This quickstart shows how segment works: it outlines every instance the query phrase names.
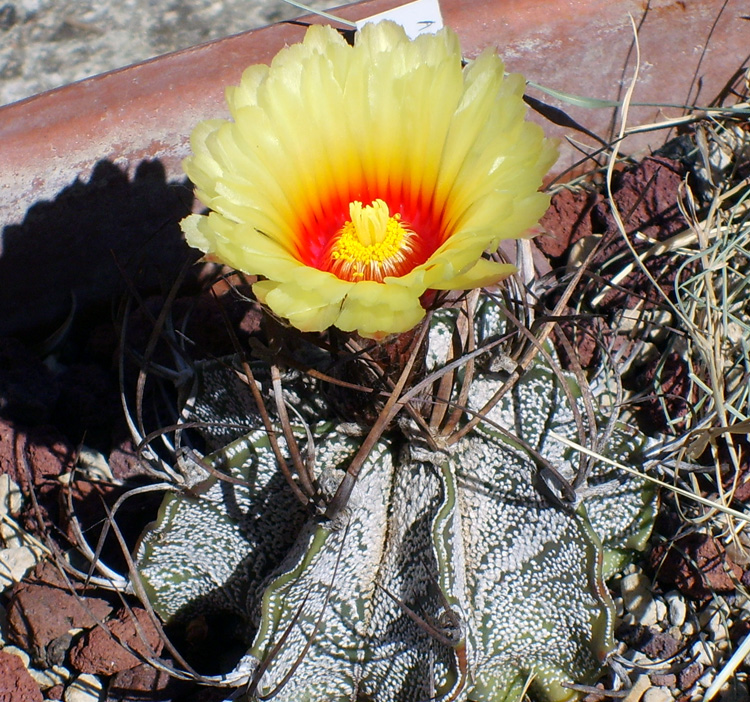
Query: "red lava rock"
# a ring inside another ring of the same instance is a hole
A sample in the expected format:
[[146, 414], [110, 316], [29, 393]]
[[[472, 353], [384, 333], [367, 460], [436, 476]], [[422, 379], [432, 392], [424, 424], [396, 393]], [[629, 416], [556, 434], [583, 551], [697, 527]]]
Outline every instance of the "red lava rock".
[[681, 642], [668, 634], [649, 628], [648, 635], [640, 649], [645, 654], [653, 660], [665, 660], [675, 655], [681, 649]]
[[567, 369], [573, 367], [574, 363], [566, 347], [559, 340], [559, 335], [564, 334], [575, 352], [575, 361], [582, 368], [588, 368], [592, 366], [598, 361], [600, 348], [608, 332], [605, 322], [601, 317], [592, 316], [583, 318], [562, 320], [553, 333], [558, 342], [557, 347], [561, 365]]
[[[736, 484], [736, 488], [733, 497], [736, 502], [743, 504], [750, 500], [750, 465], [746, 462], [740, 468], [740, 474]], [[731, 489], [735, 483], [732, 476], [727, 476], [726, 489]], [[744, 460], [747, 461], [748, 452], [743, 452]]]
[[677, 676], [672, 673], [666, 673], [662, 674], [654, 674], [648, 675], [652, 685], [658, 687], [667, 687], [670, 689], [674, 689], [677, 683]]
[[[103, 502], [111, 506], [123, 491], [122, 487], [101, 482], [82, 480], [75, 480], [70, 483], [70, 495], [73, 505], [73, 511], [81, 529], [90, 543], [96, 544], [100, 531], [99, 527], [106, 522], [106, 512], [103, 506]], [[68, 517], [66, 508], [64, 515], [64, 519], [67, 535], [72, 543], [76, 543], [76, 536], [73, 529], [72, 521]]]
[[148, 474], [143, 461], [136, 453], [136, 449], [131, 439], [129, 437], [122, 440], [110, 453], [108, 463], [114, 477], [119, 480], [126, 480], [135, 476], [144, 475]]
[[591, 235], [594, 231], [591, 216], [593, 209], [604, 198], [599, 194], [580, 190], [576, 191], [563, 189], [553, 196], [548, 210], [540, 221], [540, 228], [544, 233], [534, 239], [535, 243], [544, 254], [551, 258], [558, 258], [566, 254], [570, 246], [583, 237]]
[[[750, 442], [747, 434], [733, 434], [732, 443], [740, 459], [739, 475], [737, 475], [730, 456], [725, 435], [716, 438], [716, 444], [719, 454], [719, 460], [726, 469], [722, 471], [723, 486], [725, 491], [733, 491], [733, 503], [741, 508], [750, 498]], [[707, 458], [711, 459], [711, 450], [708, 446], [705, 453]]]
[[[70, 655], [70, 660], [73, 667], [80, 672], [98, 675], [110, 675], [138, 666], [141, 661], [121, 645], [118, 640], [126, 644], [135, 651], [144, 655], [159, 655], [163, 643], [158, 632], [152, 624], [147, 612], [141, 608], [133, 608], [133, 613], [138, 621], [140, 633], [136, 627], [133, 617], [126, 609], [119, 610], [116, 617], [106, 622], [107, 630], [99, 627], [90, 630], [73, 648]], [[145, 636], [145, 641], [140, 636]]]
[[44, 692], [45, 699], [50, 700], [62, 700], [64, 693], [64, 685], [55, 685]]
[[[659, 543], [649, 553], [650, 564], [655, 571], [659, 582], [668, 587], [676, 586], [682, 593], [697, 599], [706, 599], [711, 597], [713, 592], [726, 593], [734, 591], [735, 587], [734, 583], [742, 577], [742, 569], [731, 560], [715, 539], [706, 534], [691, 534], [671, 543]], [[734, 577], [729, 576], [730, 570]]]
[[65, 472], [71, 466], [75, 453], [74, 447], [57, 430], [50, 426], [42, 426], [31, 429], [25, 429], [8, 420], [0, 419], [0, 473], [6, 473], [23, 486], [27, 484], [27, 473], [24, 467], [24, 459], [33, 477], [34, 486], [39, 486]]
[[[677, 233], [685, 227], [686, 223], [678, 207], [677, 200], [685, 169], [680, 162], [664, 157], [653, 156], [644, 159], [633, 168], [624, 171], [615, 186], [613, 196], [628, 232], [637, 230], [650, 239], [664, 240]], [[611, 222], [612, 216], [608, 211], [607, 217]]]
[[[632, 259], [628, 246], [619, 230], [608, 201], [600, 194], [581, 191], [561, 191], [553, 197], [550, 208], [540, 223], [541, 230], [549, 232], [534, 239], [537, 246], [558, 265], [563, 264], [572, 244], [590, 234], [602, 234], [602, 239], [582, 282], [572, 299], [582, 301], [580, 308], [566, 310], [566, 314], [580, 317], [563, 321], [581, 367], [585, 368], [597, 362], [599, 354], [598, 344], [603, 340], [614, 351], [631, 341], [610, 328], [605, 320], [620, 310], [644, 303], [649, 307], [662, 302], [662, 297], [649, 278], [637, 267], [613, 289], [605, 282], [621, 270], [624, 262]], [[613, 196], [629, 239], [638, 252], [646, 251], [653, 243], [666, 239], [685, 228], [686, 224], [677, 205], [677, 193], [685, 169], [681, 163], [662, 157], [649, 157], [629, 170], [617, 173]], [[646, 267], [665, 290], [671, 290], [676, 272], [673, 256], [656, 256], [646, 259]], [[556, 343], [564, 369], [571, 367], [567, 353], [560, 343]], [[554, 289], [545, 303], [550, 310], [554, 306], [560, 290]], [[595, 308], [591, 302], [601, 295]]]
[[132, 668], [118, 672], [111, 681], [108, 691], [109, 700], [157, 699], [157, 694], [164, 691], [175, 682], [166, 672], [160, 671], [148, 664], [143, 663]]
[[43, 696], [37, 684], [29, 674], [20, 657], [5, 652], [0, 649], [0, 702], [43, 702]]
[[[678, 207], [677, 197], [685, 169], [679, 162], [662, 157], [648, 157], [630, 170], [623, 172], [614, 188], [613, 198], [617, 206], [628, 237], [639, 252], [649, 249], [652, 244], [643, 240], [663, 241], [683, 230], [687, 225]], [[628, 308], [647, 300], [660, 303], [661, 296], [649, 279], [640, 269], [636, 268], [620, 285], [620, 290], [610, 289], [603, 299], [600, 306], [605, 308], [611, 305], [621, 308]], [[607, 277], [607, 271], [597, 268], [628, 248], [622, 237], [608, 202], [602, 200], [594, 209], [593, 218], [603, 223], [605, 245], [601, 248], [594, 261], [593, 270]], [[645, 265], [663, 289], [670, 290], [676, 273], [673, 256], [662, 255], [646, 258]], [[628, 253], [627, 260], [632, 259]]]
[[[87, 628], [94, 626], [95, 622], [85, 609], [78, 596], [71, 593], [60, 581], [59, 573], [55, 582], [56, 569], [49, 563], [42, 566], [38, 566], [32, 582], [25, 581], [13, 587], [7, 609], [8, 639], [28, 652], [36, 663], [47, 666], [49, 662], [47, 648], [52, 642], [63, 636], [72, 628]], [[90, 612], [99, 619], [104, 619], [111, 612], [111, 606], [103, 599], [88, 596], [83, 599]]]
[[622, 624], [617, 628], [616, 637], [630, 647], [643, 653], [653, 660], [660, 660], [669, 658], [675, 655], [681, 648], [681, 642], [670, 635], [662, 632], [655, 628], [638, 625], [630, 625]]
[[38, 529], [39, 519], [47, 520], [49, 515], [57, 515], [57, 499], [60, 485], [57, 479], [60, 474], [68, 471], [74, 461], [75, 449], [62, 435], [58, 430], [50, 426], [43, 426], [26, 429], [11, 421], [0, 419], [0, 473], [7, 474], [20, 485], [24, 493], [28, 494], [30, 490], [29, 480], [30, 476], [40, 509], [38, 514], [29, 500], [23, 515], [23, 525], [32, 532]]
[[678, 681], [679, 689], [685, 691], [689, 690], [696, 681], [703, 673], [703, 665], [698, 662], [694, 662], [679, 672], [678, 677]]

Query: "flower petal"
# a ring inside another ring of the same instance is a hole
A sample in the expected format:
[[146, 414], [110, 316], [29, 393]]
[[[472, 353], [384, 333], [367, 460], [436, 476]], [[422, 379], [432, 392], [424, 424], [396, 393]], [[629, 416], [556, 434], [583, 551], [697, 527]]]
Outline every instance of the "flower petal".
[[[233, 121], [213, 120], [198, 125], [192, 137], [193, 156], [185, 160], [185, 170], [196, 185], [196, 194], [213, 213], [186, 219], [183, 225], [189, 243], [244, 272], [268, 278], [256, 285], [256, 295], [278, 315], [304, 331], [322, 330], [332, 325], [373, 338], [407, 330], [425, 315], [418, 300], [427, 289], [466, 289], [495, 283], [509, 274], [513, 267], [483, 259], [503, 239], [524, 236], [546, 209], [549, 197], [536, 191], [556, 152], [539, 127], [524, 121], [523, 77], [504, 74], [503, 62], [491, 51], [486, 51], [464, 69], [458, 39], [449, 29], [411, 41], [394, 22], [366, 25], [356, 36], [353, 48], [332, 27], [312, 26], [301, 43], [284, 48], [268, 66], [248, 67], [238, 86], [225, 91]], [[409, 233], [378, 259], [368, 247], [381, 244], [380, 234], [370, 228], [365, 248], [349, 247], [345, 266], [334, 243], [347, 224], [353, 202], [366, 207], [379, 200], [388, 205], [390, 226], [403, 225]]]

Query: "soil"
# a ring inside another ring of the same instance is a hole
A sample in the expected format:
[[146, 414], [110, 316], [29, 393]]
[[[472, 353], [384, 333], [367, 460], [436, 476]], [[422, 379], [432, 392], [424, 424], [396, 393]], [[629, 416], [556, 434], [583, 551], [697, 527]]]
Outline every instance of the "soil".
[[[0, 339], [0, 469], [20, 485], [28, 497], [17, 519], [26, 530], [60, 551], [76, 546], [76, 534], [65, 507], [69, 501], [89, 542], [96, 545], [106, 511], [123, 491], [123, 485], [81, 478], [64, 482], [83, 447], [105, 457], [117, 482], [140, 484], [147, 480], [123, 417], [118, 378], [120, 321], [105, 306], [73, 321], [58, 345], [40, 352], [40, 339]], [[50, 562], [40, 564], [1, 598], [7, 612], [7, 641], [29, 653], [31, 667], [43, 671], [61, 664], [74, 674], [93, 674], [103, 679], [109, 700], [165, 700], [199, 702], [222, 698], [221, 693], [181, 681], [140, 662], [139, 653], [170, 658], [151, 619], [134, 598], [123, 599], [64, 576]], [[651, 282], [642, 272], [632, 272], [613, 287], [606, 282], [620, 269], [627, 247], [601, 189], [587, 182], [581, 188], [556, 192], [535, 243], [551, 264], [550, 292], [542, 304], [553, 308], [571, 274], [570, 257], [585, 257], [591, 243], [600, 243], [557, 331], [558, 351], [566, 366], [591, 369], [601, 362], [603, 350], [618, 351], [635, 342], [619, 323], [624, 309], [657, 309], [659, 301]], [[655, 582], [656, 592], [680, 591], [697, 612], [713, 593], [734, 593], [739, 583], [750, 584], [750, 568], [733, 560], [718, 540], [706, 534], [683, 535], [673, 502], [665, 496], [650, 550], [642, 560]], [[687, 227], [677, 205], [677, 191], [688, 169], [681, 161], [654, 155], [617, 173], [614, 197], [636, 252]], [[224, 288], [218, 295], [203, 291], [198, 276], [184, 282], [173, 308], [176, 319], [185, 318], [184, 334], [206, 358], [232, 352], [235, 339], [226, 331], [229, 320], [242, 345], [259, 330], [258, 312]], [[667, 431], [664, 409], [674, 418], [684, 415], [687, 405], [684, 362], [676, 355], [657, 371], [659, 353], [623, 379], [628, 390], [642, 395], [633, 415], [653, 432]], [[705, 665], [690, 660], [677, 636], [648, 626], [621, 627], [617, 636], [629, 647], [657, 659], [683, 655], [684, 666], [652, 674], [651, 684], [670, 688], [688, 700], [695, 680], [705, 672]], [[43, 693], [16, 657], [0, 651], [0, 700], [62, 699], [63, 683], [48, 685]], [[153, 321], [164, 301], [163, 294], [147, 296], [129, 322], [128, 344], [141, 349], [147, 347]], [[152, 518], [159, 499], [146, 497], [118, 519], [126, 543], [134, 544], [143, 525]], [[667, 257], [654, 256], [646, 264], [653, 277], [667, 290], [676, 274]], [[111, 537], [103, 543], [102, 558], [116, 570], [127, 571], [119, 545]], [[669, 399], [665, 405], [651, 393], [652, 378], [659, 371]], [[191, 632], [193, 645], [199, 645], [208, 635], [199, 621]], [[748, 632], [739, 621], [731, 634], [734, 641]], [[167, 349], [159, 346], [153, 351], [155, 363]], [[130, 363], [127, 382], [134, 382], [134, 365]]]

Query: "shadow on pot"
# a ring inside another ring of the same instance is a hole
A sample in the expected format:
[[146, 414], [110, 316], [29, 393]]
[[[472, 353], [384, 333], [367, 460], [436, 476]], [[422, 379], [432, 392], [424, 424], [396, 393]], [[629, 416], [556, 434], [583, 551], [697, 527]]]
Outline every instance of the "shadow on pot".
[[38, 202], [29, 208], [22, 223], [7, 225], [3, 231], [0, 261], [0, 310], [0, 336], [17, 336], [31, 342], [41, 341], [59, 328], [74, 309], [76, 316], [99, 312], [127, 290], [129, 283], [141, 290], [163, 289], [187, 260], [196, 256], [183, 241], [178, 222], [192, 210], [193, 194], [186, 182], [167, 182], [164, 168], [158, 160], [141, 161], [131, 180], [127, 172], [109, 160], [101, 160], [95, 166], [87, 183], [78, 179], [60, 191], [55, 200]]

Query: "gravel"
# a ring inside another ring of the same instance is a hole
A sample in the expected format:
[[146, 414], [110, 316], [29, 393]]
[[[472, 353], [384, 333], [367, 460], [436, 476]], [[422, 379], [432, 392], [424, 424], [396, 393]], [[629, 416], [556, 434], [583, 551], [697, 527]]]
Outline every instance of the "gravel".
[[99, 702], [102, 696], [103, 686], [101, 680], [95, 676], [88, 674], [81, 674], [75, 679], [71, 685], [66, 688], [64, 695], [64, 702]]
[[[279, 0], [106, 0], [20, 0], [6, 4], [0, 0], [0, 105], [5, 104], [100, 73], [126, 66], [163, 54], [301, 15], [301, 11]], [[320, 0], [307, 0], [310, 6], [322, 8], [337, 4]]]

